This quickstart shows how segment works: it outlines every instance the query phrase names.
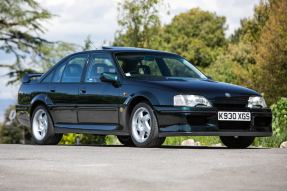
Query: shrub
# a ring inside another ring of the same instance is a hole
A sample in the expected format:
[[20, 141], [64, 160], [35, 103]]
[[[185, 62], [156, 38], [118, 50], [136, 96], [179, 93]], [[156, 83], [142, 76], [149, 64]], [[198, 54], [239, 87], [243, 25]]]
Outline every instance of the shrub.
[[277, 103], [271, 106], [271, 107], [273, 114], [273, 120], [272, 124], [274, 133], [274, 136], [280, 136], [282, 132], [286, 132], [287, 130], [287, 98], [283, 97], [277, 102]]

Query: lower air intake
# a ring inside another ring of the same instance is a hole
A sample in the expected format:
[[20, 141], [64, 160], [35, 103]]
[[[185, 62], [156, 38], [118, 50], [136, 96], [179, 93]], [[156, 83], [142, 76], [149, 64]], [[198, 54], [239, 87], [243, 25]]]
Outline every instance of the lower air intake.
[[219, 130], [247, 130], [245, 131], [250, 130], [250, 121], [218, 121]]

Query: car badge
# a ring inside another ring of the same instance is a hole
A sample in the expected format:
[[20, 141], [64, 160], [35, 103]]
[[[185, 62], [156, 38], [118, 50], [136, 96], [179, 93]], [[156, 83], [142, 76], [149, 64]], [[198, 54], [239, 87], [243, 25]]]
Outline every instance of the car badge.
[[225, 93], [226, 98], [227, 97], [231, 97], [232, 96], [228, 93]]

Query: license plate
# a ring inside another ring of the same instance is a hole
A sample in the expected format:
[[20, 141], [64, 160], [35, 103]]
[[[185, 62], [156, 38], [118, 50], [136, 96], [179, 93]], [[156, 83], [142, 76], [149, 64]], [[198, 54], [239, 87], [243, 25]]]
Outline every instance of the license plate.
[[251, 121], [251, 117], [250, 112], [218, 112], [218, 120], [231, 121]]

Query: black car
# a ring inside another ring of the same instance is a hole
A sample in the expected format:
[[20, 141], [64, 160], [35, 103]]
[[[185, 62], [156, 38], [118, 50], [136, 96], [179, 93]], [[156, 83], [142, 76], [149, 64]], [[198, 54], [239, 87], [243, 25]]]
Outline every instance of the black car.
[[28, 74], [24, 76], [19, 92], [16, 108], [18, 121], [22, 124], [31, 127], [32, 134], [36, 144], [58, 144], [64, 133], [82, 133], [100, 135], [116, 135], [121, 143], [128, 146], [149, 147], [156, 147], [161, 146], [167, 136], [219, 136], [225, 145], [232, 148], [245, 148], [252, 144], [255, 137], [272, 136], [272, 110], [267, 108], [263, 97], [255, 91], [239, 86], [212, 81], [210, 77], [205, 75], [185, 59], [175, 54], [152, 50], [118, 47], [103, 47], [103, 50], [97, 50], [75, 53], [64, 58], [44, 74]]

